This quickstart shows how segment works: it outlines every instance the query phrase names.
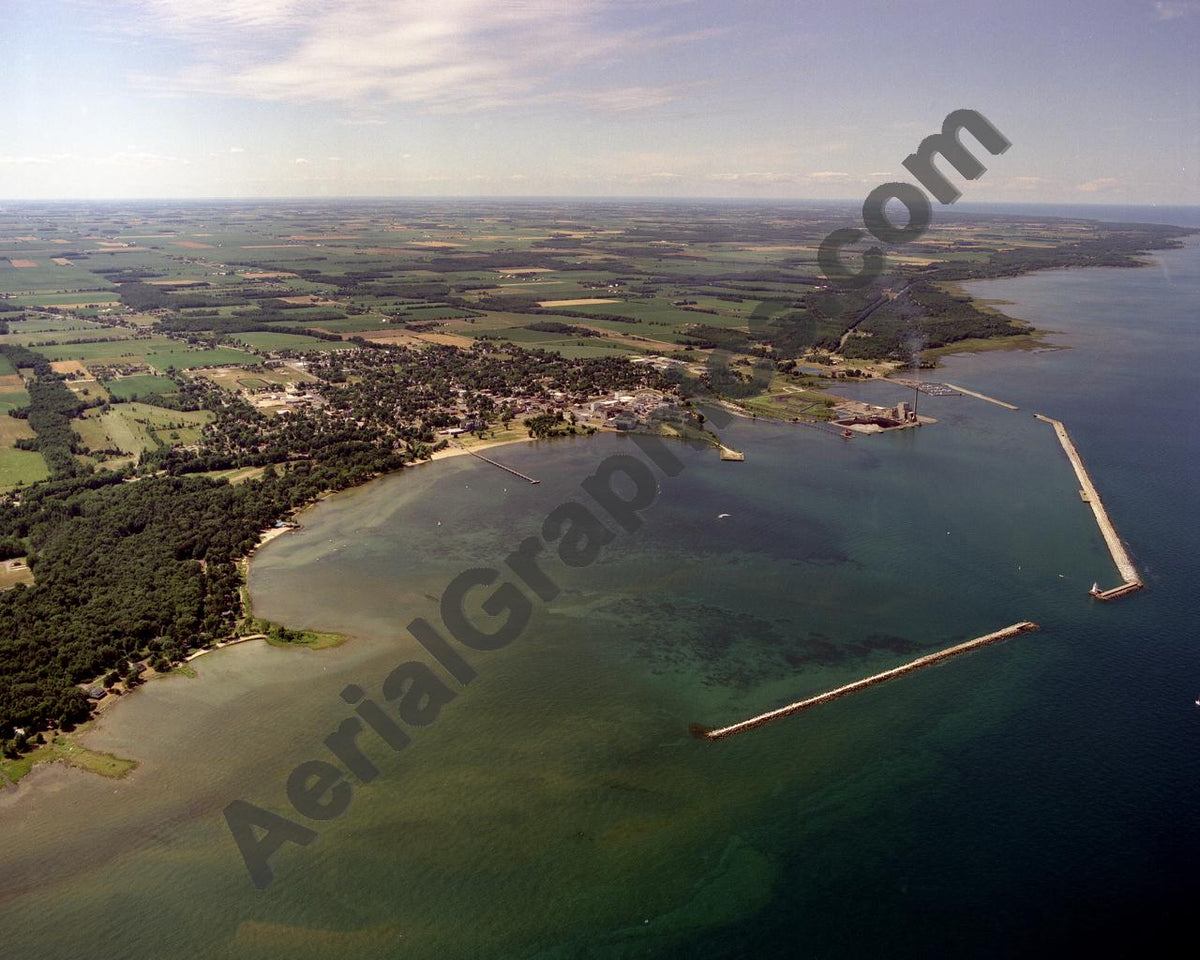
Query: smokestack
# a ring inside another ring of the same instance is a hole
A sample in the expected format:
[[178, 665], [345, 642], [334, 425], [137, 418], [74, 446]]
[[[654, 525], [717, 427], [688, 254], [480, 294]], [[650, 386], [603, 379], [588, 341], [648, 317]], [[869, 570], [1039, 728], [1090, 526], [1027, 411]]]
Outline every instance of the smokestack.
[[919, 401], [919, 386], [914, 386], [914, 396], [913, 415], [914, 421], [917, 417], [917, 413]]

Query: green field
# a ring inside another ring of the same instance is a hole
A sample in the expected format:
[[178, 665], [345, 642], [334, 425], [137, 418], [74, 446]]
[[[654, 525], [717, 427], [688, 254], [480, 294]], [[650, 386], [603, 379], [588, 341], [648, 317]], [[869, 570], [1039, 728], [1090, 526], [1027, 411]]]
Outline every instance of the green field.
[[146, 356], [146, 362], [156, 369], [164, 371], [172, 367], [180, 370], [216, 366], [253, 365], [262, 362], [258, 357], [241, 351], [227, 348], [203, 349], [199, 350], [177, 345], [174, 349], [158, 351]]
[[104, 386], [112, 398], [119, 400], [128, 400], [136, 396], [141, 397], [170, 394], [178, 391], [178, 387], [173, 380], [167, 377], [155, 375], [143, 375], [123, 378], [104, 382]]
[[103, 359], [110, 360], [126, 360], [143, 358], [159, 350], [173, 349], [182, 346], [176, 342], [164, 337], [152, 337], [125, 341], [51, 345], [40, 345], [30, 348], [52, 361], [69, 360], [91, 361]]
[[106, 413], [97, 408], [85, 411], [83, 416], [72, 421], [72, 427], [79, 435], [84, 446], [90, 450], [106, 450], [115, 449], [134, 455], [162, 444], [170, 446], [194, 443], [199, 439], [200, 428], [212, 419], [212, 413], [208, 411], [187, 412], [170, 410], [142, 402], [113, 404]]
[[38, 332], [31, 333], [20, 329], [7, 335], [0, 337], [0, 342], [9, 342], [31, 347], [53, 341], [57, 344], [66, 345], [81, 341], [117, 341], [134, 337], [134, 331], [122, 328], [100, 327], [77, 327], [73, 329]]
[[[23, 306], [37, 307], [50, 305], [61, 306], [81, 305], [111, 302], [116, 299], [116, 287], [104, 290], [70, 293], [63, 292], [55, 293], [32, 294], [15, 297], [13, 302]], [[94, 285], [91, 280], [100, 280], [94, 274], [88, 274], [89, 280], [89, 285]]]
[[[93, 274], [70, 267], [61, 267], [52, 263], [50, 257], [57, 256], [57, 252], [41, 252], [27, 251], [6, 253], [0, 254], [0, 292], [15, 293], [38, 293], [61, 290], [65, 287], [99, 286], [101, 281]], [[11, 265], [10, 257], [17, 259], [31, 259], [37, 266], [28, 268], [16, 268]], [[97, 299], [113, 299], [98, 294]]]
[[314, 328], [334, 333], [356, 333], [366, 331], [388, 330], [403, 325], [399, 322], [387, 323], [378, 317], [366, 316], [358, 316], [335, 320], [306, 320], [293, 325], [306, 328]]
[[12, 389], [0, 394], [0, 416], [7, 415], [8, 410], [25, 406], [29, 400], [27, 392], [23, 389]]
[[48, 317], [41, 316], [17, 321], [9, 320], [9, 335], [17, 335], [57, 331], [94, 330], [109, 329], [87, 321], [83, 321], [69, 316], [62, 316]]
[[6, 355], [0, 354], [0, 376], [7, 375], [13, 375], [18, 372]]
[[46, 479], [49, 475], [49, 471], [40, 453], [33, 451], [26, 451], [13, 448], [0, 449], [0, 489], [8, 490], [20, 483], [29, 484]]
[[308, 336], [286, 333], [251, 332], [237, 334], [230, 339], [253, 348], [266, 351], [289, 350], [335, 350], [351, 348], [352, 344], [340, 341], [328, 341]]
[[68, 360], [95, 361], [140, 359], [159, 370], [165, 370], [169, 367], [184, 369], [209, 366], [258, 364], [260, 359], [244, 352], [228, 348], [198, 349], [165, 337], [150, 337], [119, 341], [76, 344], [42, 345], [31, 348], [51, 361]]

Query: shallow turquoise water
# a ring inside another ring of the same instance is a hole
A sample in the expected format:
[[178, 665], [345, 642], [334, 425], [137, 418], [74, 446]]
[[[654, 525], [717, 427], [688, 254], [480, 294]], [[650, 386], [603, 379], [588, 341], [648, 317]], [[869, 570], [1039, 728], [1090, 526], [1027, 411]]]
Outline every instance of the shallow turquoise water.
[[[661, 486], [638, 532], [620, 532], [592, 566], [545, 565], [562, 590], [503, 651], [469, 654], [479, 675], [402, 754], [368, 748], [381, 772], [309, 846], [279, 853], [270, 890], [252, 888], [219, 811], [237, 797], [293, 817], [283, 784], [298, 762], [331, 757], [321, 742], [351, 712], [338, 693], [353, 682], [378, 699], [382, 679], [403, 660], [429, 658], [403, 631], [415, 615], [439, 623], [437, 598], [460, 570], [497, 564], [541, 523], [611, 453], [640, 453], [623, 437], [501, 449], [496, 458], [543, 480], [533, 488], [479, 462], [455, 460], [409, 471], [325, 502], [255, 559], [251, 581], [258, 612], [292, 624], [350, 631], [352, 643], [316, 654], [248, 645], [197, 661], [200, 678], [151, 684], [106, 719], [89, 744], [143, 761], [131, 778], [118, 784], [63, 771], [38, 771], [25, 794], [0, 797], [6, 844], [0, 915], [11, 956], [75, 957], [82, 943], [121, 943], [121, 956], [650, 957], [1008, 955], [1064, 947], [1110, 950], [1181, 928], [1196, 897], [1200, 659], [1194, 640], [1197, 431], [1194, 426], [1200, 249], [1163, 253], [1151, 269], [1054, 272], [973, 285], [977, 295], [1014, 301], [1011, 311], [1057, 331], [1066, 350], [953, 358], [939, 376], [1020, 405], [1018, 413], [966, 398], [920, 398], [936, 426], [849, 442], [781, 425], [736, 421], [721, 433], [748, 461], [721, 464], [710, 450], [672, 446], [685, 468]], [[716, 745], [691, 739], [688, 723], [727, 723], [1027, 617], [1044, 629]], [[1053, 432], [1032, 411], [1064, 419], [1150, 587], [1117, 605], [1095, 604], [1086, 587], [1118, 578]], [[877, 383], [858, 389], [884, 403], [904, 395]]]

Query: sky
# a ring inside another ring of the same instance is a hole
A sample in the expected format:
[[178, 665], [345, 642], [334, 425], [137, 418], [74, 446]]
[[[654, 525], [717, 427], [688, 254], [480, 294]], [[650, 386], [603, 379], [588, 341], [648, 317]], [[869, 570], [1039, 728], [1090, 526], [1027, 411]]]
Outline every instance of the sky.
[[987, 117], [1013, 144], [999, 157], [975, 150], [988, 169], [973, 183], [956, 179], [966, 201], [1200, 205], [1200, 0], [905, 0], [304, 0], [0, 0], [0, 77], [3, 81], [0, 199], [403, 196], [606, 196], [854, 199], [885, 181], [911, 179], [900, 163], [952, 110], [971, 107]]

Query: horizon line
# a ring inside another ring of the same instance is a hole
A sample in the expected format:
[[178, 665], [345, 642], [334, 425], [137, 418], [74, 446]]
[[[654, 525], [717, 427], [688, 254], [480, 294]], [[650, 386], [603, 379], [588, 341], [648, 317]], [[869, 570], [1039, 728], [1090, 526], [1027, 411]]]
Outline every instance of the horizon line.
[[[98, 197], [0, 197], [0, 204], [96, 203], [100, 204], [166, 202], [176, 203], [317, 201], [334, 203], [348, 201], [447, 201], [484, 200], [512, 202], [529, 201], [598, 202], [613, 201], [641, 203], [736, 203], [769, 204], [775, 203], [862, 204], [862, 198], [750, 197], [718, 196], [682, 196], [658, 197], [643, 195], [565, 194], [531, 194], [509, 195], [481, 194], [349, 194], [338, 196], [273, 194], [258, 196], [237, 196], [217, 195], [188, 197], [176, 196]], [[956, 207], [1009, 205], [1016, 206], [1139, 207], [1165, 207], [1173, 209], [1200, 209], [1200, 203], [1170, 203], [1151, 201], [1131, 202], [1067, 200], [963, 200], [955, 203]], [[953, 212], [953, 208], [938, 212]]]

